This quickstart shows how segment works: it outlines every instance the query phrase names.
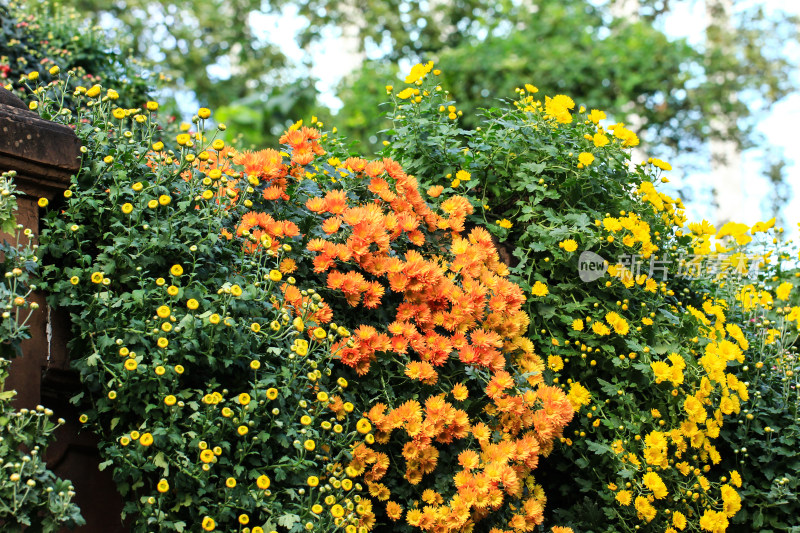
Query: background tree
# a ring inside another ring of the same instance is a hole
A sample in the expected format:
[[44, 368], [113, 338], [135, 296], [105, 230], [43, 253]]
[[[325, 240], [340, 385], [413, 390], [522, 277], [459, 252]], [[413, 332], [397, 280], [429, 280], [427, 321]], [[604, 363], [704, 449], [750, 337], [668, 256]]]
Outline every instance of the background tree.
[[[151, 89], [151, 80], [143, 62], [128, 55], [114, 43], [105, 39], [100, 27], [92, 26], [74, 9], [45, 2], [6, 2], [0, 0], [0, 84], [22, 95], [24, 84], [20, 83], [20, 78], [36, 70], [44, 79], [51, 80], [55, 77], [48, 71], [56, 65], [63, 72], [73, 71], [69, 82], [71, 88], [81, 85], [89, 87], [95, 83], [113, 81], [119, 94], [120, 103], [129, 107], [139, 106], [148, 99], [148, 93]], [[65, 97], [69, 103], [72, 97], [70, 91]]]
[[[404, 0], [335, 1], [331, 0], [238, 0], [220, 1], [121, 0], [112, 4], [99, 0], [67, 0], [100, 21], [114, 20], [114, 29], [138, 54], [156, 59], [155, 70], [174, 78], [174, 87], [192, 92], [202, 104], [216, 107], [234, 105], [232, 116], [249, 116], [248, 141], [258, 144], [284, 113], [300, 117], [320, 107], [313, 82], [302, 64], [326, 37], [337, 31], [361, 45], [358, 60], [368, 51], [373, 59], [348, 76], [338, 90], [343, 106], [335, 121], [340, 128], [372, 149], [377, 147], [375, 133], [389, 124], [372, 118], [374, 98], [393, 77], [393, 64], [402, 59], [414, 62], [432, 59], [441, 65], [447, 83], [464, 111], [494, 105], [491, 95], [513, 95], [514, 86], [530, 81], [549, 94], [566, 91], [587, 105], [613, 111], [620, 122], [639, 116], [647, 130], [638, 132], [645, 141], [677, 151], [700, 150], [710, 138], [732, 139], [739, 147], [749, 145], [754, 121], [760, 112], [796, 88], [790, 74], [796, 62], [784, 52], [786, 42], [798, 39], [797, 21], [783, 13], [734, 1], [729, 25], [712, 24], [702, 47], [668, 37], [662, 29], [664, 18], [685, 1], [644, 0], [631, 6], [619, 0], [599, 4], [585, 0], [530, 0], [525, 2], [474, 0], [415, 2]], [[283, 24], [277, 15], [290, 8], [307, 22], [295, 37], [306, 58], [288, 58], [284, 47], [263, 38]], [[613, 15], [621, 10], [637, 11], [621, 19]], [[713, 13], [720, 0], [709, 0], [708, 9]], [[727, 119], [714, 121], [721, 113]], [[279, 100], [278, 106], [265, 100]]]

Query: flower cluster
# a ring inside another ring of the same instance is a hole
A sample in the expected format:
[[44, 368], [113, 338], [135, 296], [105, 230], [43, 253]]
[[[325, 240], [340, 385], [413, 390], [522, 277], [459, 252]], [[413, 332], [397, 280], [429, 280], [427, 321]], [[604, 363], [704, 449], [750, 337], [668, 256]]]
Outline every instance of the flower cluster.
[[[339, 146], [332, 138], [324, 151], [312, 144], [321, 137], [316, 129], [298, 125], [283, 136], [287, 152], [285, 167], [277, 173], [289, 177], [287, 188], [301, 192], [285, 202], [309, 213], [298, 225], [307, 229], [306, 256], [297, 256], [293, 268], [319, 276], [328, 290], [321, 305], [329, 309], [338, 323], [347, 322], [354, 334], [333, 344], [332, 356], [344, 366], [352, 368], [361, 389], [374, 380], [403, 382], [403, 386], [384, 391], [387, 403], [362, 398], [359, 404], [369, 409], [367, 425], [378, 430], [355, 448], [348, 468], [363, 476], [371, 496], [387, 503], [384, 511], [390, 519], [399, 519], [405, 508], [407, 525], [457, 531], [486, 516], [487, 501], [495, 512], [508, 505], [524, 506], [528, 514], [509, 514], [506, 525], [515, 529], [541, 524], [544, 499], [531, 474], [541, 455], [547, 455], [574, 413], [565, 393], [542, 385], [542, 362], [523, 335], [530, 321], [521, 308], [525, 299], [519, 287], [507, 280], [508, 269], [500, 260], [488, 232], [480, 227], [465, 231], [465, 218], [473, 211], [469, 201], [456, 195], [441, 199], [436, 190], [428, 191], [434, 206], [424, 200], [416, 179], [390, 158], [374, 160], [338, 156]], [[446, 491], [439, 483], [436, 498], [426, 498], [438, 465], [470, 459]], [[265, 217], [281, 211], [284, 199], [262, 195], [247, 217]], [[348, 310], [361, 306], [365, 318], [379, 312], [381, 320], [359, 324]], [[411, 493], [432, 504], [423, 511], [407, 507]], [[406, 468], [389, 470], [390, 457], [403, 456]]]
[[[45, 277], [52, 302], [73, 312], [73, 359], [83, 378], [84, 422], [102, 434], [101, 448], [140, 531], [193, 529], [250, 531], [307, 530], [365, 532], [384, 525], [400, 531], [529, 531], [549, 523], [606, 531], [724, 531], [741, 516], [759, 516], [747, 508], [746, 441], [759, 420], [747, 407], [757, 394], [787, 401], [796, 386], [796, 334], [800, 307], [790, 305], [794, 284], [763, 248], [754, 261], [773, 270], [755, 283], [743, 282], [741, 264], [774, 222], [716, 228], [706, 222], [687, 224], [681, 201], [659, 190], [671, 165], [655, 157], [632, 166], [628, 149], [640, 143], [635, 132], [562, 94], [537, 100], [538, 88], [526, 84], [513, 104], [486, 111], [485, 124], [470, 133], [459, 130], [457, 110], [430, 63], [415, 65], [399, 92], [388, 85], [395, 134], [379, 157], [360, 158], [315, 119], [289, 127], [277, 148], [239, 152], [208, 127], [211, 111], [203, 107], [178, 135], [159, 128], [157, 102], [122, 106], [117, 91], [96, 85], [71, 88], [76, 112], [62, 113], [57, 102], [63, 83], [39, 91], [38, 76], [27, 76], [38, 111], [73, 125], [85, 146], [82, 170], [48, 216]], [[701, 281], [679, 276], [689, 254], [716, 260], [731, 251], [717, 276]], [[768, 440], [788, 422], [771, 411], [775, 421], [757, 428]], [[789, 495], [794, 483], [783, 469], [779, 491]]]
[[[733, 300], [725, 300], [718, 289], [727, 287], [725, 275], [737, 272], [733, 260], [724, 266], [713, 290], [676, 276], [690, 254], [712, 254], [712, 235], [721, 243], [713, 248], [715, 255], [732, 250], [724, 243], [748, 244], [751, 234], [769, 229], [770, 222], [751, 227], [729, 224], [718, 233], [707, 223], [686, 225], [682, 203], [657, 189], [654, 183], [670, 181], [661, 173], [671, 170], [670, 164], [655, 158], [630, 166], [627, 148], [638, 145], [637, 135], [620, 123], [604, 126], [605, 112], [585, 109], [564, 94], [537, 100], [538, 87], [524, 85], [513, 108], [487, 110], [485, 123], [465, 137], [437, 115], [435, 102], [399, 103], [394, 114], [397, 135], [385, 153], [412, 161], [408, 168], [425, 168], [426, 184], [446, 193], [455, 188], [448, 176], [459, 169], [470, 175], [469, 185], [459, 190], [474, 208], [466, 224], [500, 220], [489, 228], [508, 245], [511, 279], [530, 291], [527, 307], [531, 321], [529, 337], [547, 364], [543, 378], [564, 390], [578, 416], [561, 440], [565, 463], [547, 462], [539, 478], [549, 496], [548, 505], [558, 519], [580, 529], [597, 529], [598, 517], [604, 514], [611, 530], [679, 531], [691, 527], [709, 531], [723, 531], [743, 505], [741, 475], [725, 455], [727, 444], [717, 442], [729, 419], [739, 416], [750, 395], [745, 379], [740, 379], [749, 346], [747, 328], [725, 316]], [[420, 122], [428, 124], [438, 146], [400, 136]], [[738, 298], [751, 306], [771, 301], [767, 291], [746, 288]], [[578, 273], [594, 274], [578, 251], [592, 251], [597, 274], [576, 279]], [[434, 80], [416, 85], [435, 100]], [[766, 332], [766, 341], [778, 339], [779, 331]]]
[[[82, 170], [48, 216], [45, 277], [53, 304], [74, 311], [72, 352], [86, 388], [82, 422], [104, 436], [100, 448], [136, 518], [135, 530], [199, 528], [209, 531], [246, 527], [255, 532], [283, 528], [371, 530], [379, 520], [397, 520], [405, 513], [405, 527], [463, 529], [479, 521], [527, 530], [543, 521], [544, 494], [531, 475], [574, 414], [566, 393], [542, 383], [543, 363], [524, 334], [529, 323], [521, 288], [511, 282], [486, 229], [465, 227], [473, 206], [460, 196], [422, 198], [417, 180], [392, 159], [367, 160], [346, 155], [341, 141], [299, 122], [282, 135], [283, 150], [236, 151], [206, 127], [211, 111], [200, 108], [192, 126], [175, 135], [159, 128], [156, 102], [130, 108], [117, 105], [117, 92], [99, 85], [75, 87], [72, 96], [79, 105], [74, 114], [59, 113], [57, 84], [35, 92], [39, 111], [74, 125], [85, 147]], [[458, 472], [448, 470], [457, 460], [464, 464]], [[382, 401], [375, 403], [374, 390], [382, 391]], [[419, 511], [413, 501], [431, 504]], [[443, 471], [450, 484], [437, 481]]]

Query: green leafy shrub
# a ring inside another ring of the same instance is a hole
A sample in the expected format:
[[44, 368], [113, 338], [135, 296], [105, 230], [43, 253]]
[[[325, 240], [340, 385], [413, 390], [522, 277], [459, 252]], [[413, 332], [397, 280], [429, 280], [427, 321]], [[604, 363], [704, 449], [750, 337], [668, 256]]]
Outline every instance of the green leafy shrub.
[[760, 261], [759, 277], [751, 283], [741, 283], [721, 291], [728, 304], [728, 315], [741, 325], [750, 341], [748, 364], [740, 368], [737, 374], [740, 380], [748, 383], [751, 399], [744, 406], [737, 425], [725, 428], [720, 436], [726, 441], [729, 453], [724, 455], [724, 462], [732, 469], [738, 469], [745, 481], [742, 490], [742, 510], [733, 520], [731, 531], [800, 531], [797, 523], [800, 456], [798, 441], [800, 437], [800, 395], [798, 391], [798, 373], [800, 369], [797, 352], [798, 338], [797, 318], [800, 313], [797, 285], [797, 249], [792, 245], [777, 242], [782, 230], [762, 234], [742, 249]]
[[88, 26], [78, 12], [71, 8], [45, 1], [34, 0], [22, 2], [13, 1], [0, 5], [0, 83], [22, 98], [26, 83], [20, 80], [33, 72], [47, 83], [60, 79], [57, 73], [61, 70], [72, 73], [67, 80], [70, 90], [63, 94], [65, 108], [73, 108], [71, 90], [82, 85], [88, 87], [105, 80], [113, 80], [123, 102], [130, 107], [143, 102], [151, 88], [143, 63], [131, 57], [122, 57], [125, 53], [108, 40], [100, 28]]
[[[778, 444], [789, 447], [796, 423], [793, 340], [782, 333], [795, 329], [800, 313], [785, 305], [774, 318], [750, 320], [745, 283], [747, 242], [770, 226], [686, 224], [681, 203], [656, 189], [671, 166], [655, 158], [633, 165], [628, 149], [639, 142], [634, 132], [561, 94], [538, 101], [534, 85], [518, 89], [518, 99], [485, 111], [474, 130], [459, 127], [462, 111], [439, 84], [432, 64], [414, 66], [400, 92], [390, 87], [393, 129], [382, 159], [370, 161], [350, 154], [344, 141], [298, 122], [281, 136], [282, 149], [236, 152], [207, 128], [210, 110], [199, 109], [194, 129], [173, 137], [158, 126], [155, 102], [128, 108], [114, 89], [76, 87], [74, 111], [62, 111], [65, 83], [29, 91], [41, 115], [73, 125], [85, 146], [81, 171], [48, 217], [45, 278], [52, 303], [71, 312], [75, 335], [69, 347], [84, 383], [82, 420], [100, 435], [104, 469], [110, 466], [138, 531], [200, 529], [366, 531], [373, 529], [529, 531], [545, 524], [545, 497], [550, 519], [586, 531], [724, 531], [743, 515], [779, 528], [783, 518], [763, 512], [772, 505], [788, 511], [793, 455], [747, 489], [748, 450], [773, 447], [771, 426], [788, 429]], [[693, 279], [694, 259], [716, 263], [722, 274], [707, 282]], [[788, 406], [786, 410], [756, 400], [749, 412], [741, 410], [755, 393]], [[772, 297], [757, 293], [758, 304], [772, 313]], [[556, 460], [537, 468], [558, 442]], [[774, 361], [779, 372], [750, 372]], [[750, 490], [753, 506], [738, 515]]]
[[474, 208], [473, 224], [486, 224], [506, 250], [514, 279], [529, 292], [530, 338], [547, 364], [546, 378], [564, 388], [579, 414], [561, 441], [561, 461], [553, 461], [538, 477], [548, 494], [548, 505], [556, 519], [583, 531], [672, 531], [690, 527], [722, 532], [742, 506], [741, 475], [722, 456], [719, 435], [750, 397], [740, 373], [748, 344], [743, 328], [725, 318], [725, 303], [692, 283], [690, 258], [714, 259], [728, 276], [736, 276], [737, 256], [712, 245], [711, 237], [718, 232], [706, 222], [686, 225], [681, 203], [658, 191], [654, 184], [666, 180], [670, 165], [657, 159], [631, 164], [627, 148], [638, 144], [637, 136], [621, 124], [605, 125], [606, 113], [582, 108], [563, 94], [538, 100], [538, 89], [530, 84], [518, 89], [518, 99], [503, 107], [486, 110], [475, 130], [460, 129], [456, 102], [424, 73], [433, 67], [422, 65], [405, 80], [408, 86], [393, 94], [393, 136], [386, 151], [444, 195], [457, 191], [469, 198]]
[[98, 432], [104, 468], [111, 467], [136, 531], [231, 530], [323, 530], [367, 531], [380, 524], [407, 530], [432, 524], [453, 529], [472, 525], [532, 527], [543, 522], [544, 494], [531, 475], [574, 413], [563, 391], [541, 383], [542, 362], [522, 335], [528, 324], [520, 288], [511, 283], [486, 230], [462, 226], [471, 206], [465, 198], [432, 196], [426, 202], [413, 179], [395, 161], [349, 158], [343, 143], [299, 122], [280, 138], [284, 150], [234, 151], [205, 127], [211, 111], [201, 108], [194, 120], [198, 130], [168, 137], [157, 125], [155, 101], [138, 108], [118, 107], [114, 89], [77, 88], [75, 113], [63, 113], [59, 107], [63, 84], [32, 92], [41, 115], [74, 125], [85, 154], [80, 173], [50, 214], [42, 238], [48, 263], [43, 271], [52, 304], [71, 313], [74, 335], [69, 347], [85, 388], [76, 399], [86, 408], [80, 420]]
[[4, 172], [0, 177], [0, 230], [13, 238], [11, 243], [4, 239], [0, 246], [0, 270], [3, 275], [0, 285], [0, 301], [2, 305], [2, 317], [0, 324], [0, 524], [4, 531], [17, 531], [27, 526], [29, 530], [52, 532], [65, 525], [71, 526], [84, 524], [79, 509], [71, 500], [75, 493], [68, 480], [59, 479], [47, 467], [42, 457], [48, 445], [52, 442], [54, 429], [65, 422], [60, 419], [56, 425], [50, 419], [53, 411], [38, 405], [34, 410], [13, 408], [11, 403], [15, 395], [13, 390], [6, 391], [4, 387], [11, 358], [20, 354], [20, 342], [29, 337], [27, 322], [31, 314], [39, 305], [29, 299], [35, 286], [29, 283], [36, 270], [37, 259], [31, 246], [21, 244], [21, 237], [29, 238], [32, 231], [16, 224], [15, 213], [17, 207], [13, 172]]

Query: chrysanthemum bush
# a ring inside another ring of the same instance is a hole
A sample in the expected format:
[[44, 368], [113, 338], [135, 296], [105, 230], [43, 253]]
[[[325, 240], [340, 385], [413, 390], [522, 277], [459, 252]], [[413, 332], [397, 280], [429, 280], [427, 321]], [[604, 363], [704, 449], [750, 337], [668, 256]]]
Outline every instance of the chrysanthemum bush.
[[83, 521], [77, 506], [71, 501], [75, 493], [69, 481], [57, 478], [46, 466], [43, 456], [55, 430], [65, 420], [51, 421], [53, 411], [40, 405], [33, 409], [15, 409], [11, 404], [17, 392], [4, 389], [11, 360], [19, 355], [21, 342], [29, 337], [28, 320], [38, 305], [31, 297], [36, 285], [30, 282], [36, 271], [37, 263], [34, 247], [27, 241], [33, 232], [17, 223], [15, 215], [17, 208], [14, 172], [3, 172], [0, 176], [0, 231], [4, 233], [0, 248], [0, 301], [2, 305], [0, 324], [0, 525], [4, 531], [16, 531], [26, 527], [38, 531], [52, 532], [63, 526], [81, 525]]
[[545, 496], [532, 474], [574, 414], [565, 393], [542, 382], [543, 363], [524, 336], [528, 326], [522, 290], [510, 281], [487, 230], [463, 226], [473, 207], [463, 197], [422, 196], [415, 179], [392, 159], [367, 160], [349, 156], [342, 142], [320, 131], [316, 121], [287, 130], [281, 148], [242, 153], [229, 147], [208, 127], [209, 109], [197, 112], [194, 131], [173, 137], [160, 131], [155, 101], [133, 109], [117, 107], [117, 92], [99, 85], [75, 89], [76, 112], [64, 114], [59, 108], [63, 84], [30, 90], [42, 116], [72, 124], [83, 144], [83, 166], [62, 199], [51, 204], [42, 238], [47, 262], [43, 272], [52, 305], [70, 313], [74, 331], [70, 347], [85, 390], [73, 400], [85, 406], [81, 421], [99, 434], [103, 468], [111, 468], [136, 531], [262, 531], [412, 529], [458, 531], [475, 527], [530, 530], [543, 521]]
[[[160, 128], [156, 102], [121, 108], [116, 90], [98, 85], [74, 89], [75, 113], [60, 112], [64, 84], [37, 91], [37, 76], [27, 77], [40, 114], [73, 125], [85, 146], [81, 172], [48, 214], [45, 279], [52, 303], [72, 314], [74, 362], [84, 381], [82, 421], [100, 434], [104, 468], [112, 468], [136, 530], [320, 530], [531, 531], [550, 521], [583, 531], [724, 531], [747, 516], [777, 529], [790, 522], [793, 509], [797, 396], [794, 343], [798, 317], [785, 267], [771, 266], [765, 248], [754, 261], [755, 244], [771, 245], [771, 224], [711, 226], [708, 222], [687, 224], [679, 201], [657, 190], [671, 167], [657, 158], [631, 165], [629, 149], [639, 143], [635, 134], [597, 110], [583, 110], [564, 94], [537, 100], [535, 87], [527, 84], [516, 100], [487, 111], [480, 128], [460, 130], [457, 105], [438, 84], [432, 64], [414, 66], [402, 89], [387, 86], [395, 128], [380, 159], [359, 158], [314, 118], [289, 128], [276, 147], [250, 152], [226, 147], [205, 108], [194, 117], [192, 130], [175, 136]], [[697, 274], [713, 262], [723, 274], [707, 279]], [[784, 458], [763, 468], [760, 449]], [[743, 275], [755, 267], [765, 267], [755, 284]]]
[[[796, 531], [800, 529], [798, 522], [798, 471], [800, 460], [797, 443], [800, 436], [800, 395], [797, 378], [800, 367], [797, 351], [798, 331], [797, 326], [800, 310], [796, 287], [798, 275], [797, 262], [797, 248], [789, 243], [778, 243], [782, 231], [769, 228], [769, 223], [754, 239], [741, 247], [743, 252], [759, 259], [759, 278], [735, 284], [723, 283], [706, 289], [727, 301], [729, 320], [740, 322], [750, 342], [751, 357], [739, 372], [740, 379], [748, 383], [751, 399], [742, 406], [742, 415], [736, 425], [724, 428], [721, 434], [729, 449], [724, 461], [740, 471], [744, 482], [742, 489], [743, 509], [733, 520], [734, 530], [748, 531], [755, 527], [760, 531]], [[751, 236], [744, 234], [746, 241]]]
[[[116, 44], [108, 40], [101, 28], [88, 25], [84, 17], [71, 7], [42, 0], [27, 0], [23, 2], [13, 0], [0, 4], [0, 85], [20, 96], [26, 90], [25, 81], [30, 74], [40, 77], [41, 86], [60, 79], [59, 71], [72, 71], [69, 79], [64, 79], [72, 88], [82, 85], [89, 86], [102, 80], [115, 80], [115, 89], [120, 93], [122, 101], [132, 104], [150, 91], [149, 79], [144, 73], [143, 62], [122, 54]], [[63, 105], [73, 109], [71, 94], [65, 94]]]
[[[432, 64], [416, 66], [400, 89], [387, 86], [393, 105], [394, 136], [384, 152], [418, 175], [433, 194], [462, 194], [475, 208], [467, 223], [486, 225], [508, 253], [513, 279], [528, 291], [529, 337], [548, 366], [544, 376], [564, 389], [577, 414], [560, 443], [563, 460], [548, 463], [541, 478], [548, 494], [548, 506], [557, 518], [581, 531], [724, 531], [742, 506], [742, 476], [727, 439], [720, 442], [720, 431], [749, 426], [741, 407], [750, 399], [748, 370], [766, 355], [752, 346], [753, 329], [726, 315], [730, 302], [695, 279], [711, 264], [724, 271], [711, 287], [728, 285], [752, 267], [746, 253], [735, 248], [770, 228], [766, 222], [751, 227], [731, 223], [718, 231], [706, 222], [687, 225], [680, 201], [660, 192], [655, 184], [668, 181], [669, 164], [656, 158], [632, 164], [629, 149], [640, 142], [634, 133], [599, 110], [585, 110], [564, 94], [540, 98], [532, 84], [519, 89], [517, 99], [500, 108], [486, 110], [480, 127], [467, 131], [459, 128], [457, 104], [436, 81]], [[774, 408], [796, 422], [797, 399], [793, 388], [788, 403]], [[796, 332], [796, 315], [785, 325]], [[791, 382], [781, 382], [779, 388], [791, 389]]]

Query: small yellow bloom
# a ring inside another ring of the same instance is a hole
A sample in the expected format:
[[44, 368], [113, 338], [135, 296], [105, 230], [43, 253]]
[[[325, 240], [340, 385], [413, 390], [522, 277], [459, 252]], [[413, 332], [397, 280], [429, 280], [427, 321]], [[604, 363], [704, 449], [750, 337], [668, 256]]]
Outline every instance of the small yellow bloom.
[[314, 487], [318, 486], [319, 482], [319, 481], [318, 477], [314, 476], [309, 476], [307, 479], [307, 483], [309, 487]]
[[313, 451], [316, 447], [316, 445], [314, 441], [310, 439], [307, 439], [303, 444], [304, 448], [309, 451]]
[[583, 152], [579, 154], [578, 158], [579, 162], [585, 166], [589, 165], [593, 162], [595, 158], [593, 154], [587, 152]]
[[202, 521], [202, 528], [206, 531], [212, 531], [214, 530], [216, 526], [215, 522], [211, 517], [205, 516]]
[[39, 199], [37, 203], [39, 207], [44, 208], [48, 206], [49, 202], [50, 201], [46, 198], [43, 197]]
[[158, 109], [159, 105], [157, 102], [153, 101], [147, 101], [146, 106], [147, 110], [151, 111], [155, 111]]
[[165, 405], [170, 406], [176, 405], [175, 404], [177, 400], [175, 396], [173, 395], [169, 395], [165, 397], [164, 401]]
[[250, 395], [246, 393], [241, 393], [238, 397], [239, 403], [242, 405], [247, 405], [250, 403], [251, 399]]
[[231, 294], [236, 297], [241, 296], [242, 292], [242, 288], [238, 285], [233, 285], [230, 289]]
[[361, 418], [358, 422], [356, 426], [357, 431], [362, 434], [365, 434], [370, 432], [372, 428], [371, 424], [366, 418]]
[[398, 92], [397, 97], [400, 99], [407, 99], [413, 96], [414, 96], [414, 89], [410, 87], [403, 90], [399, 93]]
[[235, 479], [231, 477], [230, 477], [228, 478], [227, 478], [225, 483], [228, 488], [233, 488], [235, 487], [237, 483]]
[[531, 293], [535, 296], [546, 296], [549, 292], [549, 291], [546, 285], [540, 281], [536, 281], [531, 289]]
[[576, 241], [572, 239], [568, 239], [559, 243], [559, 246], [567, 252], [571, 253], [575, 251], [577, 249], [578, 245]]
[[198, 116], [202, 119], [207, 119], [210, 117], [211, 113], [210, 109], [206, 108], [200, 108], [198, 111]]
[[148, 432], [141, 435], [139, 442], [141, 445], [146, 447], [152, 445], [154, 440], [152, 434]]
[[262, 475], [257, 478], [256, 483], [259, 488], [263, 490], [265, 490], [269, 488], [271, 483], [271, 481], [269, 477], [265, 475]]
[[133, 205], [130, 203], [126, 203], [122, 205], [121, 209], [124, 214], [130, 214], [133, 210]]
[[273, 400], [277, 398], [278, 396], [278, 391], [277, 389], [273, 387], [274, 388], [270, 388], [266, 391], [266, 395], [269, 400]]
[[165, 206], [171, 203], [171, 197], [168, 195], [161, 195], [160, 197], [159, 195], [158, 203], [163, 206]]
[[241, 436], [242, 436], [246, 435], [249, 431], [249, 429], [248, 427], [244, 425], [240, 425], [237, 429], [237, 433]]
[[124, 367], [124, 368], [129, 371], [135, 371], [138, 366], [138, 364], [135, 359], [129, 358], [125, 360]]
[[513, 225], [513, 223], [507, 219], [505, 218], [497, 222], [498, 226], [499, 226], [506, 229], [510, 229]]

